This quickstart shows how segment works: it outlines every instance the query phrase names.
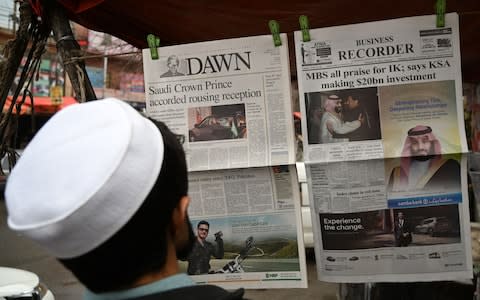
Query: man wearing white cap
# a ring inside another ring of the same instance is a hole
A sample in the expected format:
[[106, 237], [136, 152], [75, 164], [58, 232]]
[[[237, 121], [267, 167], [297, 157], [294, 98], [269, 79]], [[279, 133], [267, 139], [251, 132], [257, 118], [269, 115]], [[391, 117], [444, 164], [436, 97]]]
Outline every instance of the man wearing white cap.
[[186, 274], [179, 274], [177, 259], [186, 258], [193, 244], [194, 236], [187, 213], [189, 201], [187, 194], [188, 185], [185, 155], [175, 136], [163, 123], [155, 122], [143, 117], [127, 104], [117, 99], [106, 99], [67, 107], [52, 117], [41, 129], [25, 150], [8, 179], [5, 194], [8, 213], [8, 224], [10, 228], [34, 240], [59, 259], [87, 288], [85, 299], [99, 300], [116, 299], [242, 299], [243, 289], [231, 293], [215, 286], [196, 286]]

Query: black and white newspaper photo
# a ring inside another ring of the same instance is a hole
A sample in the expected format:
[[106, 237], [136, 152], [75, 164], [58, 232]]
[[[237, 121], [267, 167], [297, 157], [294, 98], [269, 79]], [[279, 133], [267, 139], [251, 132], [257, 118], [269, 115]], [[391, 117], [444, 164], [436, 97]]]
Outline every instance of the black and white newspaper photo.
[[316, 261], [320, 280], [338, 282], [399, 282], [451, 280], [472, 278], [472, 265], [466, 163], [467, 148], [464, 125], [457, 13], [446, 14], [446, 28], [436, 28], [435, 16], [424, 16], [311, 30], [312, 42], [302, 42], [300, 32], [295, 32], [297, 66], [305, 157], [315, 242]]
[[149, 49], [143, 49], [143, 57], [147, 115], [162, 121], [182, 140], [186, 152], [189, 171], [194, 171], [292, 164], [295, 160], [295, 155], [290, 83], [290, 68], [286, 35], [282, 34], [283, 45], [275, 48], [270, 35], [179, 45], [158, 48], [159, 59], [152, 60]]
[[180, 261], [180, 268], [200, 284], [208, 283], [222, 286], [226, 288], [307, 288], [306, 267], [298, 184], [294, 165], [255, 168], [193, 172], [189, 174], [189, 194], [191, 198], [189, 214], [194, 234], [194, 246], [185, 261]]
[[468, 152], [463, 121], [463, 112], [458, 25], [458, 14], [452, 13], [446, 15], [446, 28], [436, 28], [434, 16], [415, 17], [310, 30], [311, 41], [303, 43], [300, 32], [295, 32], [296, 57], [305, 161], [313, 163], [399, 157], [405, 155], [401, 150], [401, 136], [407, 136], [409, 129], [430, 128], [443, 143], [442, 153], [447, 154]]

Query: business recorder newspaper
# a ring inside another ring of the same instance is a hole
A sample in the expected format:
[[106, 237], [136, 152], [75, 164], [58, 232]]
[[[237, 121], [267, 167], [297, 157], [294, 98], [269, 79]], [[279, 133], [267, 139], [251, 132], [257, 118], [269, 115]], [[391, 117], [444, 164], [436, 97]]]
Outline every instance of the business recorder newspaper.
[[188, 44], [158, 48], [160, 58], [152, 61], [149, 49], [143, 49], [143, 57], [146, 99], [146, 109], [149, 116], [162, 121], [177, 135], [182, 142], [186, 152], [189, 171], [295, 164], [295, 153], [291, 101], [289, 61], [286, 35], [282, 34], [282, 46], [275, 47], [270, 35]]
[[466, 171], [466, 163], [461, 154], [467, 152], [463, 120], [458, 23], [458, 14], [446, 14], [446, 28], [435, 28], [435, 16], [425, 16], [310, 30], [312, 42], [302, 42], [300, 32], [295, 32], [297, 63], [309, 191], [315, 237], [315, 247], [320, 280], [339, 282], [396, 281], [422, 281], [447, 280], [472, 277], [472, 265]]
[[[295, 166], [276, 166], [269, 167], [193, 172], [189, 174], [189, 194], [191, 198], [189, 214], [195, 235], [206, 234], [197, 230], [199, 222], [206, 221], [210, 224], [200, 226], [207, 229], [206, 245], [199, 250], [194, 249], [185, 262], [180, 262], [181, 270], [189, 274], [198, 283], [219, 285], [229, 289], [238, 287], [251, 288], [292, 288], [307, 287], [305, 256], [300, 211], [299, 189]], [[223, 251], [216, 240], [216, 235], [223, 239]], [[205, 248], [211, 248], [206, 255]]]

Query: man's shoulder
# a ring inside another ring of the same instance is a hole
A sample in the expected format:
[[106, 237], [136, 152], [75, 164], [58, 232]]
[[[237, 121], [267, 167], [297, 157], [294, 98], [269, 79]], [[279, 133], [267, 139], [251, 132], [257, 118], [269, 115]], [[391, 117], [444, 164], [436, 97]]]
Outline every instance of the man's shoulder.
[[449, 178], [456, 175], [456, 177], [460, 178], [460, 164], [457, 160], [449, 158], [443, 161], [443, 162], [444, 163], [440, 162], [440, 165], [436, 171], [436, 175], [442, 174], [443, 175], [447, 178]]
[[457, 160], [450, 158], [448, 159], [447, 159], [443, 165], [446, 166], [450, 167], [459, 168], [460, 166], [459, 162]]
[[161, 79], [163, 77], [171, 77], [172, 75], [171, 71], [168, 71], [160, 75]]
[[[460, 165], [458, 161], [454, 159], [450, 158], [443, 158], [439, 160], [438, 159], [437, 164], [436, 173], [439, 173], [454, 174], [458, 173], [460, 169]], [[435, 167], [434, 163], [432, 166]]]
[[208, 300], [212, 299], [227, 300], [239, 300], [243, 299], [244, 291], [243, 289], [238, 289], [232, 292], [226, 290], [217, 286], [211, 285], [194, 285], [196, 286], [191, 286], [179, 288], [171, 290], [134, 299], [139, 300], [158, 300], [171, 299], [194, 300]]

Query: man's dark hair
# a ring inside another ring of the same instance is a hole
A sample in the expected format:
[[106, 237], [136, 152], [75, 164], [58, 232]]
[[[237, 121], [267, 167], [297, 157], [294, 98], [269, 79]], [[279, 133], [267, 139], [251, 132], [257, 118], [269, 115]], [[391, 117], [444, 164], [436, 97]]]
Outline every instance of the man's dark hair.
[[207, 221], [203, 220], [201, 220], [197, 225], [197, 230], [200, 226], [201, 225], [208, 225], [206, 226], [210, 227], [210, 225]]
[[355, 94], [348, 94], [348, 96], [344, 99], [348, 99], [346, 98], [350, 97], [354, 100], [359, 102], [359, 104], [362, 103], [363, 95], [360, 93], [356, 93], [358, 94], [353, 95]]
[[127, 288], [144, 274], [160, 270], [166, 264], [167, 246], [167, 232], [171, 219], [172, 213], [182, 197], [187, 195], [188, 189], [187, 168], [183, 148], [178, 142], [175, 135], [161, 122], [151, 120], [158, 128], [162, 135], [164, 146], [164, 156], [160, 173], [150, 192], [138, 210], [126, 224], [114, 235], [103, 244], [86, 254], [75, 258], [59, 260], [90, 290], [96, 293], [119, 290]]

